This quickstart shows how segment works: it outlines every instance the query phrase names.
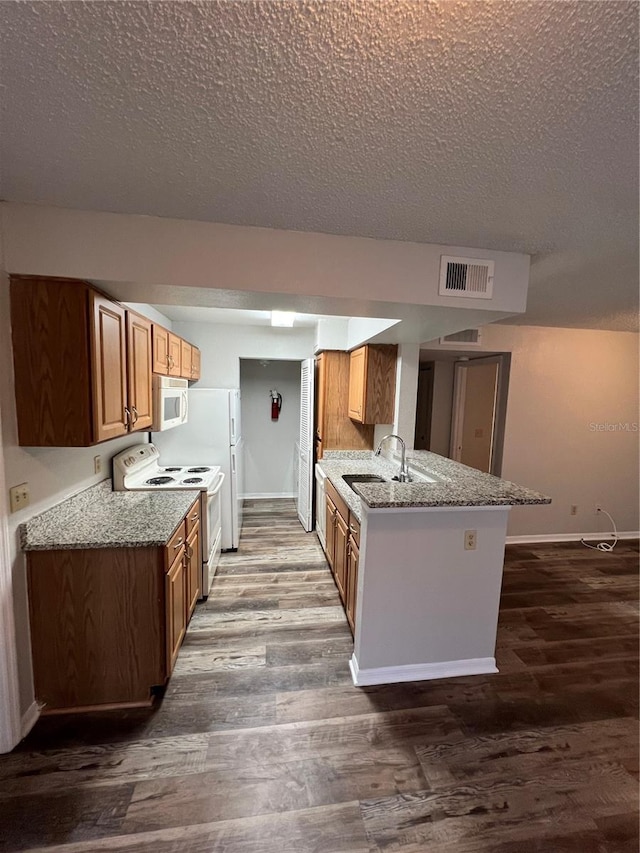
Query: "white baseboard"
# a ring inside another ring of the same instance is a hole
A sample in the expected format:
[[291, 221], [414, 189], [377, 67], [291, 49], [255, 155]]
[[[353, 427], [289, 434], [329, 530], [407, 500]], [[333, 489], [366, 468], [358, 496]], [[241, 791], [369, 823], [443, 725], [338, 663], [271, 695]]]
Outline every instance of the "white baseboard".
[[37, 721], [40, 715], [40, 707], [35, 699], [21, 717], [21, 738], [26, 737]]
[[280, 498], [287, 499], [291, 499], [295, 497], [295, 493], [291, 492], [284, 493], [247, 493], [243, 495], [243, 499], [250, 499], [254, 500], [259, 499], [276, 499]]
[[[527, 544], [581, 541], [583, 539], [590, 542], [609, 541], [613, 539], [613, 532], [602, 531], [597, 533], [592, 532], [586, 533], [552, 534], [506, 536], [506, 544]], [[640, 531], [625, 531], [618, 532], [617, 536], [619, 540], [640, 539]]]
[[363, 686], [438, 679], [463, 676], [494, 673], [498, 672], [494, 657], [395, 666], [365, 669], [360, 669], [354, 653], [349, 663], [354, 686]]

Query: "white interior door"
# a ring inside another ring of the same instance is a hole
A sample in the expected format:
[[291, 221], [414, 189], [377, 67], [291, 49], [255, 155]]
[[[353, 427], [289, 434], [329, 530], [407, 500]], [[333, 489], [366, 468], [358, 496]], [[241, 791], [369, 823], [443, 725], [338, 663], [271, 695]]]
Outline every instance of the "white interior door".
[[313, 407], [314, 359], [307, 359], [301, 362], [300, 428], [298, 472], [297, 483], [297, 506], [298, 516], [304, 529], [309, 532], [313, 529], [312, 505], [313, 479]]

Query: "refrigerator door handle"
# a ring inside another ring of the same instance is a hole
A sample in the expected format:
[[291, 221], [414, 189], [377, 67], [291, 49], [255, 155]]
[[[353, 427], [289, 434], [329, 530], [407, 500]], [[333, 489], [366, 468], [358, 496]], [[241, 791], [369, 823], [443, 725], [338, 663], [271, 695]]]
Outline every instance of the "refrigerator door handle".
[[234, 452], [231, 456], [232, 468], [232, 473], [236, 475], [236, 456]]

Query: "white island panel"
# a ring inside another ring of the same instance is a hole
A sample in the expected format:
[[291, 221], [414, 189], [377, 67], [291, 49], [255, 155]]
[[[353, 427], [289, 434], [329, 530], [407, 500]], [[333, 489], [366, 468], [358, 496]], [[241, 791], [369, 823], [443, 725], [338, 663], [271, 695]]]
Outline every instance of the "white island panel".
[[[364, 509], [353, 658], [351, 664], [354, 681], [358, 686], [495, 672], [495, 644], [509, 506], [494, 507], [444, 508]], [[467, 529], [477, 531], [476, 550], [464, 550], [464, 533]]]

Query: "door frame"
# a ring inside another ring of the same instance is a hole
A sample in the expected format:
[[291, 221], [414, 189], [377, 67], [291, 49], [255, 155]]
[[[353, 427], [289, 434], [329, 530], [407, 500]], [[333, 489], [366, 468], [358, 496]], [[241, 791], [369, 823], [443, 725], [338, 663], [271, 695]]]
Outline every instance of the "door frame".
[[473, 365], [498, 363], [496, 394], [494, 408], [494, 423], [492, 447], [490, 473], [496, 476], [501, 476], [502, 471], [509, 379], [510, 373], [511, 353], [501, 353], [495, 355], [457, 360], [454, 365], [454, 385], [450, 450], [450, 458], [456, 460], [457, 449], [461, 440], [464, 416], [465, 398], [465, 383], [463, 379], [464, 371]]
[[[22, 736], [22, 722], [20, 708], [16, 638], [13, 603], [13, 585], [8, 520], [8, 509], [3, 447], [0, 442], [0, 753], [10, 752], [19, 742]], [[1, 411], [0, 413], [0, 437], [2, 434]]]

